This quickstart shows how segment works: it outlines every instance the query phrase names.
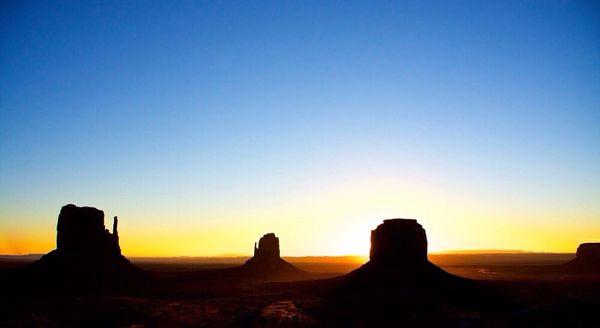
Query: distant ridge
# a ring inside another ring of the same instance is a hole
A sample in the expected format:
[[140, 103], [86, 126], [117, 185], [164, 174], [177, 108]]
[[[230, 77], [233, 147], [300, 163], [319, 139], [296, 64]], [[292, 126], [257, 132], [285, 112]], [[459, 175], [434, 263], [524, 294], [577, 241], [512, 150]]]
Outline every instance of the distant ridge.
[[11, 260], [36, 260], [41, 258], [45, 254], [33, 254], [13, 255], [4, 255], [0, 254], [0, 259]]
[[[534, 253], [539, 253], [537, 252], [522, 250], [518, 250], [496, 249], [472, 249], [474, 250], [467, 249], [459, 250], [450, 250], [435, 252], [430, 252], [430, 254], [511, 254]], [[546, 252], [540, 252], [543, 253], [548, 253]]]

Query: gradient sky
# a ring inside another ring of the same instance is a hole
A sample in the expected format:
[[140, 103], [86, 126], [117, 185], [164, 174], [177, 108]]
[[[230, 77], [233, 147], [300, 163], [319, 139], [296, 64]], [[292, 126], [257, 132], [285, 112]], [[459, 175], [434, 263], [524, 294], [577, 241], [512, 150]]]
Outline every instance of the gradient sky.
[[44, 253], [54, 248], [56, 219], [61, 206], [70, 203], [103, 208], [107, 217], [120, 216], [121, 247], [126, 255], [143, 256], [250, 254], [255, 240], [271, 230], [281, 238], [282, 255], [368, 254], [369, 232], [386, 217], [416, 217], [427, 231], [431, 251], [458, 249], [517, 249], [539, 251], [574, 252], [580, 242], [600, 240], [600, 7], [597, 1], [418, 1], [394, 2], [276, 1], [272, 2], [88, 1], [4, 1], [0, 7], [0, 254]]

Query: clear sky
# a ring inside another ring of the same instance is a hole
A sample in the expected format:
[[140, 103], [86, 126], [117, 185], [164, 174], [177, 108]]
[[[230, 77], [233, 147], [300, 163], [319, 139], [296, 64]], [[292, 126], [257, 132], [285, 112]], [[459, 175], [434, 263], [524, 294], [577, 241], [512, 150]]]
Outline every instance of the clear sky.
[[2, 1], [0, 11], [0, 254], [44, 253], [54, 248], [56, 220], [61, 206], [70, 203], [103, 208], [108, 219], [118, 214], [122, 247], [126, 255], [201, 255], [250, 254], [254, 243], [263, 233], [274, 232], [281, 238], [282, 255], [367, 254], [370, 231], [385, 217], [416, 217], [427, 231], [431, 251], [458, 249], [513, 249], [573, 252], [580, 242], [600, 240], [600, 4], [596, 1], [360, 1], [140, 1]]

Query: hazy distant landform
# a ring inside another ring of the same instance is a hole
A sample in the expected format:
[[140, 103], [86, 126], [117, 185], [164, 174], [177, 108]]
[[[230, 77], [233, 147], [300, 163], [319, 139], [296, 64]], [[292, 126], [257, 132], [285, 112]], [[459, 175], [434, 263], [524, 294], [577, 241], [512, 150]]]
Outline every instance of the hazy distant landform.
[[273, 233], [264, 234], [255, 244], [252, 258], [141, 258], [132, 262], [122, 256], [119, 244], [118, 219], [114, 218], [112, 233], [104, 227], [104, 212], [95, 208], [66, 205], [60, 211], [57, 227], [57, 248], [44, 256], [1, 256], [0, 277], [3, 292], [0, 314], [4, 326], [59, 325], [84, 325], [248, 326], [267, 326], [296, 325], [307, 326], [418, 325], [422, 326], [509, 325], [572, 325], [593, 326], [600, 321], [594, 309], [600, 306], [600, 243], [583, 243], [574, 254], [499, 253], [485, 254], [446, 254], [428, 255], [425, 229], [414, 219], [388, 219], [372, 230], [370, 256], [366, 263], [358, 257], [329, 257], [281, 258], [280, 239]]

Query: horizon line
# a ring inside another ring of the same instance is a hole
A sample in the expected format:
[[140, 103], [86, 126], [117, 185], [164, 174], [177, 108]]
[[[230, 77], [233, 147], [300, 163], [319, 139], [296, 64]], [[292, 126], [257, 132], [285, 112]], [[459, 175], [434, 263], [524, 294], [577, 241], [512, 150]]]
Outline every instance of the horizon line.
[[[455, 250], [451, 250], [428, 252], [428, 255], [472, 255], [515, 254], [575, 254], [575, 252], [532, 251], [526, 250], [502, 249], [457, 249]], [[210, 255], [124, 255], [129, 258], [136, 258], [140, 259], [149, 258], [232, 258], [249, 258], [253, 256], [250, 254], [232, 254]], [[370, 254], [353, 254], [331, 255], [324, 254], [326, 255], [282, 255], [281, 258], [309, 258], [313, 257], [318, 258], [342, 258], [347, 257], [368, 258]], [[47, 253], [20, 253], [18, 254], [0, 254], [0, 257], [21, 257], [42, 256]]]

